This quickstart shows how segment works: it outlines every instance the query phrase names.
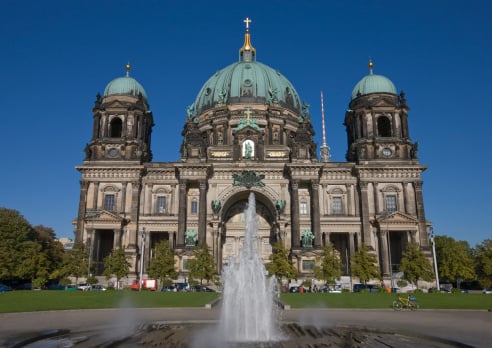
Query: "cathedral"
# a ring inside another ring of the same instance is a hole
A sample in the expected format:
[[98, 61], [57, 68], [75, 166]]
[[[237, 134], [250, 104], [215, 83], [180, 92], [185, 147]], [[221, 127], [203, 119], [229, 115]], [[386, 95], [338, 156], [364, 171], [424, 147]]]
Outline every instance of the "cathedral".
[[244, 211], [250, 191], [255, 194], [258, 220], [258, 249], [265, 263], [269, 261], [273, 245], [280, 242], [287, 250], [302, 279], [312, 279], [315, 262], [323, 247], [331, 243], [340, 255], [344, 276], [351, 277], [350, 259], [364, 243], [376, 257], [384, 280], [398, 273], [402, 255], [408, 243], [418, 242], [427, 257], [431, 256], [427, 230], [431, 225], [425, 218], [422, 188], [422, 173], [427, 168], [418, 161], [418, 144], [412, 142], [409, 130], [409, 109], [404, 93], [398, 92], [391, 79], [373, 73], [373, 63], [369, 62], [369, 72], [353, 87], [344, 120], [347, 136], [346, 162], [331, 162], [323, 125], [323, 143], [318, 156], [309, 109], [288, 79], [272, 67], [257, 61], [249, 28], [250, 20], [246, 19], [244, 42], [239, 51], [239, 60], [217, 71], [204, 84], [193, 103], [183, 113], [181, 159], [175, 162], [152, 162], [151, 138], [154, 119], [144, 87], [130, 75], [130, 65], [125, 75], [108, 82], [103, 95], [98, 94], [94, 105], [92, 134], [86, 147], [83, 164], [75, 167], [81, 174], [78, 215], [75, 221], [75, 239], [88, 247], [94, 275], [102, 275], [104, 258], [115, 248], [123, 248], [132, 266], [130, 278], [144, 277], [157, 243], [165, 241], [175, 250], [176, 270], [185, 278], [195, 245], [207, 244], [219, 273], [232, 257], [237, 256], [242, 245], [245, 225]]

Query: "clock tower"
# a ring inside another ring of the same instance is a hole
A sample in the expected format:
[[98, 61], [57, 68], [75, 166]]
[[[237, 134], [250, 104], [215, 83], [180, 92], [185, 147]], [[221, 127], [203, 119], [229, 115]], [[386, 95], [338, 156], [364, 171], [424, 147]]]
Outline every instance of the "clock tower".
[[373, 62], [369, 61], [369, 74], [360, 80], [353, 90], [351, 102], [345, 116], [345, 122], [348, 138], [348, 150], [346, 156], [347, 160], [362, 163], [373, 160], [381, 161], [412, 160], [417, 159], [417, 143], [411, 144], [408, 125], [408, 108], [404, 93], [397, 94], [396, 86], [385, 76], [373, 74]]
[[150, 146], [153, 117], [148, 104], [145, 90], [135, 79], [129, 76], [130, 67], [127, 63], [126, 68], [126, 76], [114, 79], [106, 87], [103, 96], [97, 94], [93, 112], [93, 126], [92, 139], [85, 149], [85, 161], [126, 161], [147, 162], [151, 161], [152, 157]]

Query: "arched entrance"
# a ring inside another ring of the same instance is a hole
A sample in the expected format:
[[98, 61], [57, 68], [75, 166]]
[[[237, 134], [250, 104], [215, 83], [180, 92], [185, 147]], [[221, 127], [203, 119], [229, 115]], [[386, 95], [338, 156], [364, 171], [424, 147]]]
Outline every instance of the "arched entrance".
[[[221, 264], [224, 265], [228, 264], [231, 257], [237, 259], [239, 252], [243, 245], [245, 232], [245, 215], [244, 213], [247, 203], [249, 191], [244, 191], [232, 197], [226, 207], [222, 220], [222, 236], [221, 241], [222, 253]], [[255, 192], [258, 229], [257, 234], [258, 237], [257, 246], [263, 262], [267, 262], [272, 252], [272, 245], [276, 243], [275, 222], [275, 211], [273, 205], [264, 197]]]

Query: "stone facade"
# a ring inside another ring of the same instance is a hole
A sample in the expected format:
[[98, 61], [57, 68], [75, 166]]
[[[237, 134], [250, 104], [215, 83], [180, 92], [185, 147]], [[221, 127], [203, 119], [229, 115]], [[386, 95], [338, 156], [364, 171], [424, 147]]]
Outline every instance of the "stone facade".
[[[102, 261], [115, 246], [124, 248], [132, 263], [132, 276], [138, 276], [140, 253], [144, 250], [144, 274], [156, 243], [165, 240], [176, 250], [176, 268], [183, 275], [187, 275], [187, 261], [192, 257], [193, 243], [205, 243], [209, 246], [219, 272], [231, 256], [236, 256], [243, 242], [244, 221], [243, 212], [249, 192], [255, 192], [259, 220], [258, 247], [266, 263], [274, 244], [280, 242], [291, 251], [291, 256], [302, 277], [311, 278], [313, 263], [322, 246], [332, 243], [341, 256], [344, 275], [350, 275], [350, 258], [363, 243], [376, 255], [385, 278], [396, 272], [406, 245], [413, 240], [430, 256], [422, 190], [422, 174], [426, 167], [418, 163], [417, 145], [410, 141], [406, 96], [386, 92], [359, 94], [351, 100], [345, 119], [348, 141], [347, 162], [320, 161], [317, 157], [313, 126], [306, 105], [300, 107], [295, 95], [286, 94], [283, 98], [272, 97], [272, 93], [252, 96], [244, 83], [241, 96], [233, 98], [230, 91], [223, 90], [217, 98], [209, 98], [205, 107], [190, 107], [182, 131], [181, 162], [152, 162], [151, 137], [154, 120], [146, 99], [142, 94], [126, 93], [98, 96], [93, 109], [93, 135], [87, 146], [84, 163], [77, 167], [82, 176], [75, 238], [87, 244], [98, 275], [102, 272]], [[145, 228], [147, 238], [142, 249], [142, 232]]]

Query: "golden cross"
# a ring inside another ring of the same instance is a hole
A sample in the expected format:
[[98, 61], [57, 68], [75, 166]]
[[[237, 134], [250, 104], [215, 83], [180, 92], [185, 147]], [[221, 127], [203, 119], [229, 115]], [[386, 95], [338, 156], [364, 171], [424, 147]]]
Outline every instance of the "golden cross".
[[247, 122], [249, 125], [250, 121], [250, 117], [252, 112], [250, 108], [247, 108], [244, 113], [246, 114], [247, 118]]
[[253, 22], [247, 17], [244, 21], [243, 19], [243, 22], [246, 23], [246, 29], [249, 29], [249, 23]]

